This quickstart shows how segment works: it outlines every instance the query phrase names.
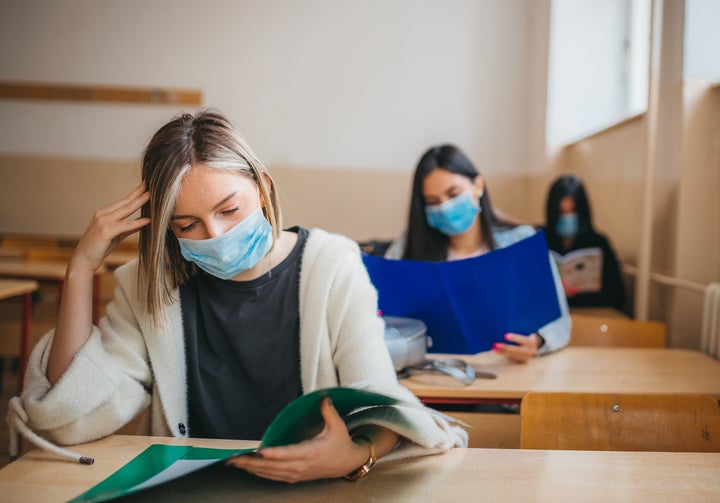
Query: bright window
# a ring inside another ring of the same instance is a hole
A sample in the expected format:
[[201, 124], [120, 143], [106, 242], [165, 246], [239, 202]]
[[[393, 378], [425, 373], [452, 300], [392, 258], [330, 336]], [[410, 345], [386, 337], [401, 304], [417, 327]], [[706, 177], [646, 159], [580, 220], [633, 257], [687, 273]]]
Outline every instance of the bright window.
[[553, 143], [567, 143], [646, 110], [647, 102], [650, 22], [650, 0], [553, 0], [551, 9], [547, 128], [549, 141]]
[[684, 71], [685, 77], [703, 79], [720, 82], [720, 30], [717, 23], [720, 19], [720, 0], [686, 0], [685, 25], [685, 40]]

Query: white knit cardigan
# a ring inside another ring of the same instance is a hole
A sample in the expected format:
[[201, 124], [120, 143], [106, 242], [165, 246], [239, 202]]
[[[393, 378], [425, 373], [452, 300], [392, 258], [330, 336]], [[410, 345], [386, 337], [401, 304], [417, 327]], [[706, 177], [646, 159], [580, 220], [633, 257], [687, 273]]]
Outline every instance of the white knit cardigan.
[[[12, 399], [8, 420], [12, 430], [16, 429], [45, 448], [53, 447], [37, 439], [34, 433], [59, 444], [69, 445], [91, 441], [112, 434], [150, 406], [150, 435], [187, 437], [188, 423], [185, 352], [179, 292], [175, 292], [176, 301], [167, 307], [168, 323], [164, 329], [155, 329], [137, 294], [137, 260], [116, 270], [117, 286], [114, 299], [107, 307], [106, 314], [54, 387], [46, 378], [47, 362], [53, 331], [43, 337], [31, 354], [22, 395]], [[299, 293], [301, 376], [303, 392], [341, 385], [372, 390], [402, 399], [407, 405], [385, 408], [359, 415], [348, 428], [369, 423], [385, 426], [401, 435], [403, 441], [384, 460], [441, 452], [467, 443], [467, 433], [440, 415], [425, 407], [405, 388], [397, 382], [390, 357], [383, 339], [383, 321], [376, 315], [377, 294], [369, 279], [356, 243], [347, 238], [315, 229], [309, 233], [302, 260]], [[11, 455], [16, 447], [11, 434]]]

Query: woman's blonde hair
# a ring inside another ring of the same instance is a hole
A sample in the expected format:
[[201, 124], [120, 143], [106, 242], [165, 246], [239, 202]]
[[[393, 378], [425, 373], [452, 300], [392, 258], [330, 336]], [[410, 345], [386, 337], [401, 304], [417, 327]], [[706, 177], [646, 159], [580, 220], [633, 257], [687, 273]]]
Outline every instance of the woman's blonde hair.
[[213, 169], [233, 171], [254, 181], [257, 185], [264, 204], [264, 212], [273, 230], [274, 242], [278, 238], [282, 229], [282, 218], [275, 185], [265, 167], [230, 121], [218, 111], [204, 110], [193, 114], [185, 113], [175, 118], [158, 130], [145, 148], [142, 161], [142, 176], [151, 197], [141, 210], [142, 217], [150, 217], [150, 224], [141, 229], [139, 237], [139, 249], [138, 294], [144, 299], [148, 312], [156, 326], [165, 325], [165, 307], [174, 301], [174, 291], [196, 271], [195, 265], [182, 257], [177, 239], [170, 228], [171, 219], [183, 178], [193, 166], [201, 164]]

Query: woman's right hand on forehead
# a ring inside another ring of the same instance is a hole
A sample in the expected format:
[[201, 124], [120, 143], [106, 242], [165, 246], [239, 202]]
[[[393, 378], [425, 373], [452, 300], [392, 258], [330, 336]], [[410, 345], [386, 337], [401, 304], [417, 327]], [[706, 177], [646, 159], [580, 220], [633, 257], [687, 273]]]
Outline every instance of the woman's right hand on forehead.
[[150, 218], [130, 218], [150, 199], [144, 181], [125, 197], [105, 208], [96, 211], [90, 223], [79, 241], [71, 260], [71, 265], [93, 272], [99, 269], [103, 261], [122, 239], [136, 232], [150, 222]]

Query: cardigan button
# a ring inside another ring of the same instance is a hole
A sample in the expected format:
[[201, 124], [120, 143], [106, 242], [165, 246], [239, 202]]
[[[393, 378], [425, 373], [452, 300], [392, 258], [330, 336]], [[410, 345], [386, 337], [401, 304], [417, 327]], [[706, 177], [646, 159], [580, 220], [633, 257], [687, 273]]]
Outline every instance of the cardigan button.
[[185, 435], [186, 431], [186, 428], [184, 424], [183, 423], [179, 423], [178, 426], [179, 433], [182, 435]]

